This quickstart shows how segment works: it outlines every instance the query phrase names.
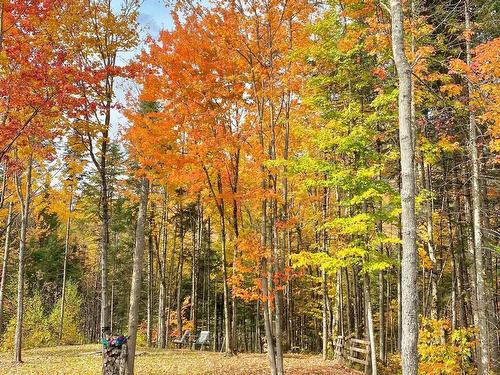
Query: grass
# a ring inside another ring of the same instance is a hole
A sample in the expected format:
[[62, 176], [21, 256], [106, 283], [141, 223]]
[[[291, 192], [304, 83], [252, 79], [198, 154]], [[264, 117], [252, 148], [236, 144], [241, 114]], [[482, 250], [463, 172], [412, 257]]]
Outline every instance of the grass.
[[[265, 375], [269, 374], [266, 354], [243, 353], [232, 357], [226, 357], [220, 353], [183, 350], [161, 350], [140, 348], [136, 363], [136, 375], [218, 375], [222, 374], [233, 375]], [[65, 346], [27, 350], [23, 351], [23, 363], [17, 365], [12, 363], [12, 353], [0, 353], [0, 375], [100, 375], [101, 358], [96, 352], [100, 350], [100, 345], [83, 345], [81, 346]], [[323, 362], [320, 356], [314, 355], [291, 354], [285, 356], [286, 375], [353, 375], [359, 373], [346, 369], [331, 361]]]

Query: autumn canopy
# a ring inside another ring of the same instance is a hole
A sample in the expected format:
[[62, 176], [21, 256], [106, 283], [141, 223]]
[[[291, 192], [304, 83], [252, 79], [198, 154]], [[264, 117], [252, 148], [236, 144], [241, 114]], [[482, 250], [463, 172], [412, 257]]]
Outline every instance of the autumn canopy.
[[[490, 374], [500, 370], [499, 271], [500, 32], [497, 25], [499, 8], [495, 1], [353, 0], [314, 2], [303, 0], [182, 0], [167, 4], [129, 0], [0, 0], [0, 238], [2, 242], [0, 284], [0, 368], [7, 357], [23, 370], [24, 349], [56, 346], [101, 343], [92, 360], [102, 374], [147, 373], [136, 354], [141, 347], [204, 349], [225, 353], [227, 364], [256, 352], [255, 374], [263, 360], [266, 373], [276, 375], [305, 373], [295, 361], [299, 351], [311, 373], [361, 370], [371, 374]], [[156, 32], [144, 8], [168, 10], [163, 29]], [[171, 359], [186, 351], [153, 351]]]

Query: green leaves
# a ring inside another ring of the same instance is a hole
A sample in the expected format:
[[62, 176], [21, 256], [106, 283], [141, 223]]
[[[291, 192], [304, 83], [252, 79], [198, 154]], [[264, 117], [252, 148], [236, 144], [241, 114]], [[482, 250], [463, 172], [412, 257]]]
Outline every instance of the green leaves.
[[326, 223], [325, 227], [329, 229], [337, 229], [341, 234], [348, 235], [365, 235], [369, 234], [370, 230], [373, 226], [375, 222], [375, 218], [371, 215], [367, 213], [359, 213], [361, 214], [354, 215], [350, 217], [342, 217], [336, 218]]

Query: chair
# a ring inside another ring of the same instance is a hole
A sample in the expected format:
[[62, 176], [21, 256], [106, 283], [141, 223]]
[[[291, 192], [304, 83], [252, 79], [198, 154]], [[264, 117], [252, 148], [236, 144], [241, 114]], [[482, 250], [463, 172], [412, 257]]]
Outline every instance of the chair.
[[200, 346], [200, 349], [209, 344], [209, 331], [201, 331], [199, 336], [195, 342], [193, 344], [193, 349], [196, 349], [196, 346]]
[[181, 338], [174, 339], [172, 342], [178, 347], [180, 348], [186, 345], [188, 345], [190, 336], [191, 336], [191, 331], [189, 330], [185, 330], [184, 333]]

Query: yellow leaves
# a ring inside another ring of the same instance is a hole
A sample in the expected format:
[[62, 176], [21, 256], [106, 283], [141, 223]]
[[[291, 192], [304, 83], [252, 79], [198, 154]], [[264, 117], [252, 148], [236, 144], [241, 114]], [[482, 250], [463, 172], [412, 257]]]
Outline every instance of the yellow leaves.
[[6, 71], [6, 67], [8, 66], [9, 60], [5, 52], [6, 51], [0, 51], [0, 73], [5, 73]]
[[[241, 375], [269, 373], [268, 360], [266, 354], [247, 353], [240, 353], [236, 356], [226, 356], [216, 351], [166, 350], [161, 350], [146, 347], [145, 328], [141, 326], [138, 335], [138, 350], [142, 353], [136, 357], [136, 372], [141, 375], [163, 375], [167, 374], [186, 375], [203, 375], [226, 374]], [[10, 352], [0, 353], [0, 368], [9, 374], [28, 375], [61, 375], [65, 374], [94, 375], [101, 372], [102, 359], [99, 354], [101, 346], [96, 344], [63, 346], [44, 348], [22, 352], [25, 363], [21, 366], [12, 364]], [[353, 370], [346, 369], [330, 361], [323, 361], [320, 355], [302, 354], [298, 355], [288, 354], [284, 360], [288, 375], [309, 375], [313, 373], [317, 375], [335, 374], [342, 375], [347, 375], [359, 373]], [[171, 313], [170, 321], [175, 324], [175, 314]]]
[[450, 139], [446, 137], [441, 137], [443, 138], [440, 138], [437, 144], [438, 148], [445, 152], [452, 153], [456, 152], [461, 150], [462, 148], [459, 143], [459, 142], [455, 141], [451, 141]]
[[436, 72], [432, 72], [430, 73], [424, 77], [426, 81], [433, 82], [435, 82], [441, 80], [445, 80], [447, 77], [447, 75], [440, 73]]
[[306, 267], [317, 267], [332, 272], [347, 265], [353, 260], [358, 257], [360, 258], [365, 255], [366, 251], [362, 249], [354, 247], [349, 247], [338, 251], [332, 256], [322, 252], [317, 252], [303, 251], [297, 254], [292, 254], [292, 265], [294, 269], [298, 269]]
[[418, 348], [421, 360], [421, 371], [426, 374], [437, 375], [468, 373], [473, 368], [472, 357], [473, 350], [477, 343], [474, 338], [475, 332], [475, 328], [461, 328], [454, 330], [451, 329], [451, 324], [449, 320], [440, 320], [423, 318], [421, 324]]
[[432, 262], [430, 258], [427, 253], [423, 247], [419, 247], [418, 250], [418, 251], [422, 266], [425, 270], [431, 270], [432, 268]]
[[449, 136], [444, 136], [439, 138], [436, 142], [432, 142], [427, 137], [421, 136], [419, 140], [419, 147], [422, 152], [424, 163], [429, 164], [434, 164], [438, 161], [440, 156], [442, 152], [449, 153], [455, 153], [463, 150], [458, 141], [455, 140]]
[[357, 41], [350, 38], [345, 37], [345, 38], [340, 39], [337, 45], [338, 49], [343, 52], [347, 52], [352, 49], [356, 42]]
[[429, 45], [425, 45], [420, 47], [415, 51], [413, 58], [414, 59], [420, 59], [425, 58], [429, 56], [432, 56], [435, 51], [435, 49], [433, 46]]
[[340, 39], [337, 45], [338, 49], [342, 52], [346, 53], [353, 49], [353, 48], [359, 41], [363, 31], [350, 28], [342, 39]]
[[456, 96], [462, 93], [462, 88], [460, 85], [456, 84], [445, 84], [440, 87], [440, 91], [445, 94], [451, 97]]
[[343, 8], [342, 15], [349, 18], [354, 19], [359, 19], [370, 16], [375, 11], [375, 5], [373, 0], [366, 0], [362, 1], [356, 0], [349, 0], [343, 2]]
[[465, 28], [462, 34], [463, 38], [465, 39], [463, 40], [470, 41], [472, 36], [475, 33], [471, 30], [473, 29], [467, 28], [469, 29]]
[[[496, 121], [490, 128], [490, 133], [493, 139], [492, 140], [490, 146], [492, 151], [498, 153], [500, 153], [500, 121], [497, 119], [500, 117], [500, 113], [497, 113], [496, 120]], [[499, 161], [500, 163], [500, 160], [496, 160]]]
[[459, 74], [470, 74], [471, 70], [469, 66], [464, 61], [460, 59], [455, 58], [450, 60], [449, 64], [450, 70], [452, 73]]

